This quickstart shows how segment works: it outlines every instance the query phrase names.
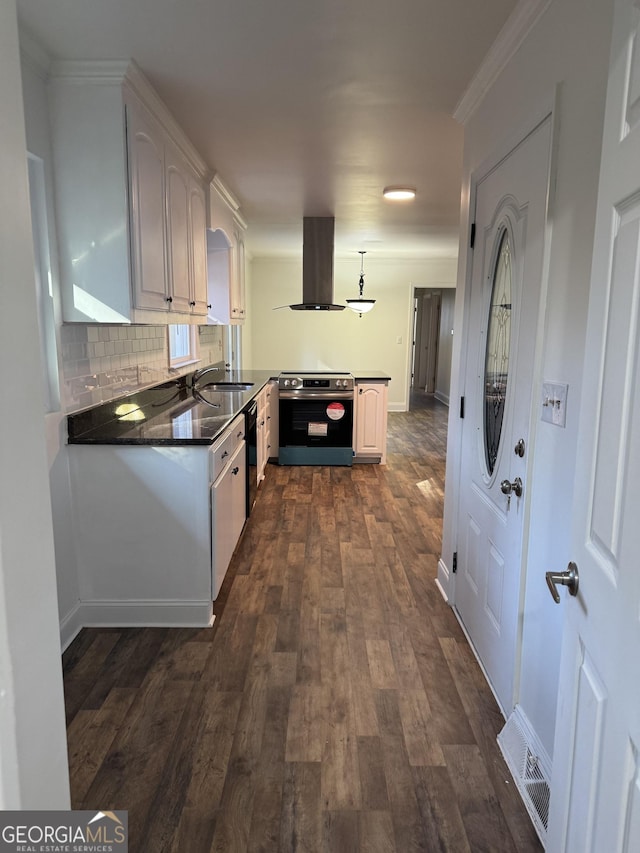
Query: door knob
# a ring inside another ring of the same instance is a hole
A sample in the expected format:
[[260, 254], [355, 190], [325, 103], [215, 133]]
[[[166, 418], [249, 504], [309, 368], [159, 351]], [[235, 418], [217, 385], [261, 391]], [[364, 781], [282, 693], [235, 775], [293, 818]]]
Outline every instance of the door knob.
[[576, 596], [579, 588], [579, 577], [577, 565], [573, 562], [569, 562], [567, 571], [560, 573], [547, 572], [545, 576], [549, 590], [556, 603], [560, 604], [560, 596], [556, 585], [563, 585], [568, 587], [570, 595]]
[[525, 443], [524, 439], [520, 438], [516, 444], [514, 448], [514, 452], [518, 457], [523, 458], [525, 454]]
[[510, 496], [513, 492], [517, 497], [521, 497], [523, 492], [523, 484], [521, 478], [516, 477], [512, 484], [507, 478], [501, 482], [500, 486], [502, 493]]

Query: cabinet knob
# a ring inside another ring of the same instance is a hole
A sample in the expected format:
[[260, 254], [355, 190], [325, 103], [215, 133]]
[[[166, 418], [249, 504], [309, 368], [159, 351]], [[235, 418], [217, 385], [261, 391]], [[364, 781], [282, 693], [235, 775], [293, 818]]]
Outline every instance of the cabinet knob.
[[210, 309], [212, 308], [212, 304], [207, 304], [207, 309], [211, 310]]
[[239, 472], [239, 466], [238, 468], [237, 466], [232, 469], [232, 473], [233, 475], [237, 475]]
[[166, 302], [171, 303], [172, 303], [173, 299], [170, 295], [169, 297], [166, 297]]
[[196, 303], [195, 301], [191, 301], [189, 302], [190, 306], [195, 307]]

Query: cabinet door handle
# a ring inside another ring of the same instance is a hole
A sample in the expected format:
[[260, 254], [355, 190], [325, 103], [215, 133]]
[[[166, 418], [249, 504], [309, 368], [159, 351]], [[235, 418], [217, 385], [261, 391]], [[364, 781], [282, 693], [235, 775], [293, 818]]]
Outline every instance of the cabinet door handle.
[[222, 453], [221, 458], [222, 459], [226, 458], [229, 454], [230, 453], [226, 450]]
[[359, 390], [359, 391], [360, 396], [363, 392], [363, 390], [361, 387]]
[[232, 473], [233, 475], [237, 475], [239, 472], [239, 466], [238, 468], [237, 466], [232, 469]]

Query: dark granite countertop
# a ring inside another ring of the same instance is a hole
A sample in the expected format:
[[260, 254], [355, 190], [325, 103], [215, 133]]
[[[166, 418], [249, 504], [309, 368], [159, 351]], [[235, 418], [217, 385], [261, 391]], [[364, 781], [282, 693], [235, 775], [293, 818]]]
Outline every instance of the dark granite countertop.
[[108, 402], [68, 417], [68, 444], [169, 445], [211, 444], [237, 415], [243, 411], [272, 377], [277, 379], [278, 371], [240, 371], [220, 376], [221, 381], [252, 383], [249, 389], [239, 392], [215, 391], [205, 385], [206, 380], [215, 381], [215, 373], [201, 380], [195, 396], [184, 376], [119, 399]]
[[[262, 371], [246, 370], [218, 375], [214, 372], [198, 382], [198, 391], [194, 394], [190, 386], [190, 376], [184, 376], [68, 416], [68, 444], [169, 445], [211, 444], [224, 430], [233, 419], [245, 409], [270, 379], [276, 379], [280, 371]], [[204, 383], [217, 380], [228, 382], [251, 383], [251, 388], [241, 392], [214, 391]], [[353, 376], [356, 381], [390, 381], [391, 377], [382, 371], [354, 371]]]
[[356, 382], [361, 381], [391, 381], [391, 377], [386, 373], [382, 371], [353, 371], [353, 375]]

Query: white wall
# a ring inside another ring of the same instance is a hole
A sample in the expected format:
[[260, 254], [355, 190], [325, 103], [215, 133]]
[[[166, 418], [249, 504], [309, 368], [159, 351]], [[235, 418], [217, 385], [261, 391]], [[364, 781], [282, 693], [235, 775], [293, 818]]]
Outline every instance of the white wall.
[[[536, 420], [537, 433], [533, 469], [527, 484], [531, 495], [531, 530], [527, 553], [527, 571], [519, 702], [544, 748], [552, 756], [561, 630], [562, 608], [554, 605], [543, 578], [546, 570], [564, 570], [569, 560], [572, 496], [586, 317], [612, 8], [611, 1], [587, 4], [579, 0], [554, 0], [465, 125], [465, 144], [460, 264], [456, 309], [456, 329], [462, 328], [467, 252], [469, 178], [474, 169], [504, 146], [505, 141], [526, 125], [544, 101], [551, 102], [556, 84], [561, 84], [557, 169], [544, 340], [542, 347], [542, 378], [569, 383], [566, 430]], [[450, 418], [442, 566], [449, 567], [455, 544], [455, 496], [465, 485], [456, 482], [459, 459], [459, 422], [457, 408], [452, 406]], [[461, 342], [461, 334], [454, 339], [452, 397], [457, 400]], [[445, 588], [453, 579], [442, 570], [438, 578]]]
[[[78, 602], [78, 582], [71, 516], [71, 498], [67, 451], [65, 442], [66, 430], [66, 418], [63, 410], [48, 413], [44, 419], [50, 480], [50, 487], [54, 529], [57, 591], [62, 640], [65, 645], [81, 627], [73, 621]], [[27, 150], [43, 160], [47, 200], [49, 233], [49, 241], [52, 257], [52, 277], [56, 319], [59, 328], [60, 322], [60, 311], [56, 246], [53, 185], [51, 166], [52, 160], [46, 89], [46, 70], [37, 63], [37, 48], [31, 43], [26, 44], [23, 36], [21, 69], [23, 82], [23, 96]], [[60, 333], [57, 329], [58, 351], [60, 352]]]
[[[0, 363], [19, 366], [19, 380], [5, 390], [5, 403], [11, 406], [0, 420], [0, 468], [2, 475], [0, 494], [0, 757], [0, 809], [69, 809], [69, 791], [52, 526], [43, 417], [42, 365], [39, 350], [22, 97], [15, 0], [0, 0], [0, 111], [3, 127], [0, 149], [0, 277], [0, 290], [4, 306], [0, 313]], [[7, 311], [6, 298], [11, 296], [11, 309]]]
[[[376, 299], [376, 304], [371, 312], [361, 317], [348, 309], [341, 312], [294, 312], [288, 309], [272, 310], [277, 306], [300, 302], [302, 298], [302, 261], [297, 259], [254, 259], [252, 263], [249, 311], [252, 317], [251, 367], [263, 369], [345, 370], [350, 371], [367, 370], [386, 371], [392, 378], [389, 389], [389, 409], [400, 411], [407, 410], [414, 287], [454, 287], [457, 265], [457, 259], [434, 259], [419, 261], [393, 261], [366, 255], [364, 297]], [[355, 251], [353, 259], [336, 258], [334, 262], [334, 302], [344, 304], [344, 299], [358, 296], [360, 257]]]

